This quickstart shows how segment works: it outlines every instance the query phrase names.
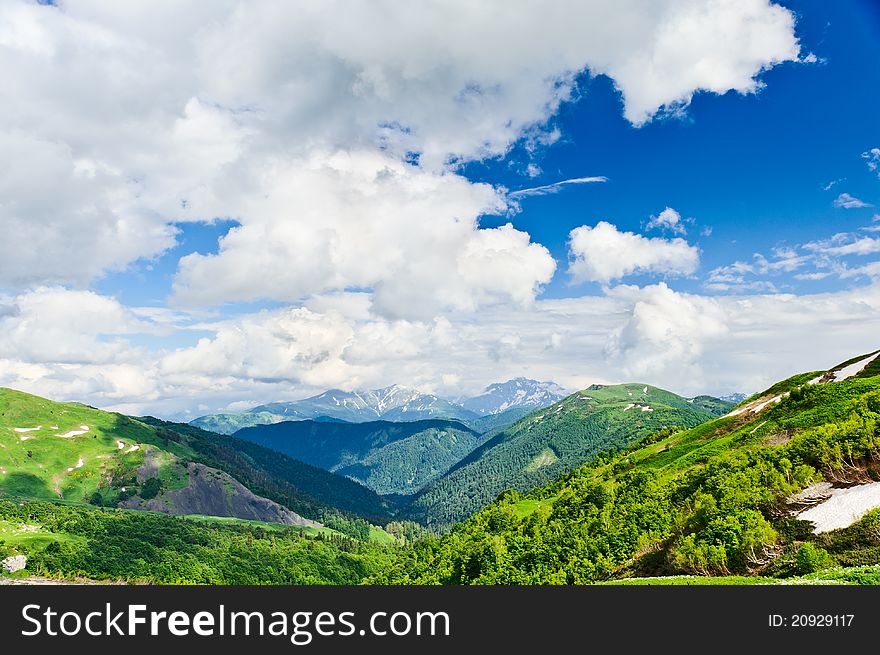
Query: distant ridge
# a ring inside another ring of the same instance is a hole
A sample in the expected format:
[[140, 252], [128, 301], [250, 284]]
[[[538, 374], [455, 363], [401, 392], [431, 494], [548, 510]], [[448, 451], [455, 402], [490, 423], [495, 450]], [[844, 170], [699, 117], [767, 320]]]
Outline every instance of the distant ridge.
[[[522, 415], [523, 411], [547, 406], [567, 395], [563, 388], [552, 382], [541, 382], [520, 377], [504, 382], [490, 385], [478, 396], [454, 401], [399, 385], [370, 390], [345, 391], [333, 389], [307, 399], [263, 404], [241, 413], [223, 413], [207, 415], [194, 419], [191, 424], [203, 429], [223, 434], [231, 434], [243, 428], [289, 421], [304, 420], [325, 421], [332, 420], [357, 423], [381, 420], [404, 422], [438, 418], [462, 421], [471, 428], [481, 431], [506, 425]], [[498, 416], [496, 420], [485, 417]]]

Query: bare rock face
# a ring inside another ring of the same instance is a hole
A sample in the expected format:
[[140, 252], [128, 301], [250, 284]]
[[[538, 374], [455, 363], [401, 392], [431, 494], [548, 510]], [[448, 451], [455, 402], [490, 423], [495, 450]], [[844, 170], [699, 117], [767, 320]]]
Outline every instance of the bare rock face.
[[305, 518], [269, 499], [255, 495], [237, 480], [224, 472], [198, 463], [191, 462], [186, 465], [189, 481], [185, 488], [167, 492], [146, 501], [136, 496], [125, 501], [121, 506], [132, 509], [143, 509], [177, 515], [196, 514], [254, 520], [295, 526], [322, 527], [320, 523]]
[[13, 573], [22, 570], [26, 567], [27, 557], [23, 555], [14, 555], [3, 559], [0, 565], [6, 572]]

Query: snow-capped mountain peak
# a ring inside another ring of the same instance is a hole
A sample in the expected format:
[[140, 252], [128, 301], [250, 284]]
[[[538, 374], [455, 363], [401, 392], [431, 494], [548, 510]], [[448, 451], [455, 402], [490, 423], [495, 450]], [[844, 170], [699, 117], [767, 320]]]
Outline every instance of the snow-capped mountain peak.
[[541, 407], [550, 405], [568, 395], [565, 389], [553, 382], [542, 382], [522, 377], [518, 377], [501, 383], [494, 383], [487, 386], [483, 393], [475, 397], [461, 401], [462, 406], [481, 415], [494, 414], [516, 407]]

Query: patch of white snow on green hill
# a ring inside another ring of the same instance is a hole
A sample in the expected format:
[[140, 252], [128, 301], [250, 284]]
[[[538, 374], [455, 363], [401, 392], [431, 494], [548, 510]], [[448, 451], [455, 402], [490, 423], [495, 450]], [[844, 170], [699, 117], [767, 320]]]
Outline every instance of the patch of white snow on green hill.
[[802, 520], [814, 522], [814, 533], [820, 533], [847, 527], [861, 519], [868, 511], [880, 507], [880, 481], [847, 488], [834, 488], [829, 490], [830, 497], [823, 502], [798, 514], [797, 518]]

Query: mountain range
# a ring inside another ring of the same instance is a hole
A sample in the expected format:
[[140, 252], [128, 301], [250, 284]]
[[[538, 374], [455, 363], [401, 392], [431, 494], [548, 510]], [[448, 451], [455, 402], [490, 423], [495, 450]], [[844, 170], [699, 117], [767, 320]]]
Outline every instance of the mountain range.
[[[136, 581], [218, 583], [293, 583], [494, 584], [583, 583], [675, 574], [782, 578], [816, 573], [832, 580], [880, 583], [880, 428], [880, 351], [850, 359], [829, 370], [799, 374], [738, 402], [706, 396], [686, 398], [647, 384], [594, 385], [534, 410], [526, 405], [535, 398], [514, 380], [498, 393], [503, 401], [469, 409], [479, 422], [526, 412], [511, 423], [480, 432], [452, 418], [349, 422], [323, 412], [336, 401], [328, 394], [312, 407], [318, 416], [243, 429], [231, 437], [149, 417], [124, 416], [75, 403], [59, 403], [9, 389], [0, 389], [0, 557], [23, 554], [40, 574]], [[360, 395], [364, 407], [337, 396], [345, 411], [430, 412], [430, 403], [400, 391]]]
[[523, 411], [549, 405], [565, 396], [566, 392], [554, 383], [517, 378], [504, 383], [491, 384], [480, 396], [453, 401], [398, 385], [373, 390], [345, 391], [334, 389], [303, 400], [263, 404], [241, 413], [225, 413], [202, 416], [190, 422], [198, 427], [223, 434], [231, 434], [242, 428], [295, 420], [339, 420], [355, 423], [380, 420], [400, 422], [440, 418], [457, 420], [480, 432], [497, 426], [504, 421], [491, 419], [503, 414], [509, 416], [511, 422], [523, 415]]

